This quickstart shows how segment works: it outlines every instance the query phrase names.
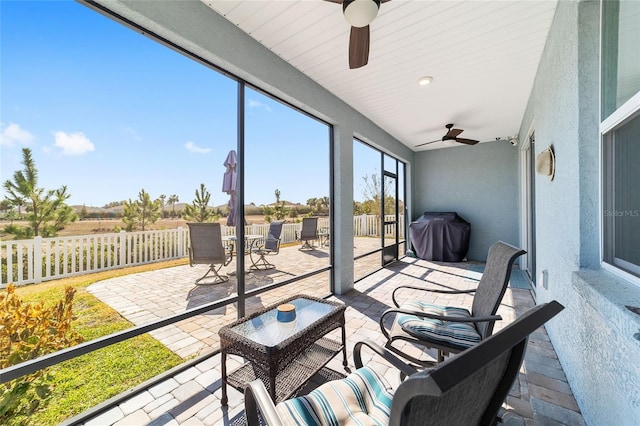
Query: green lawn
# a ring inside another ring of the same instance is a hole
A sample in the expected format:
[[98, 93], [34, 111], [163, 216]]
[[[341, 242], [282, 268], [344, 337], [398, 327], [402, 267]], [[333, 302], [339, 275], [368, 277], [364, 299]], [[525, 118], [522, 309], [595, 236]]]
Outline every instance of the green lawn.
[[[183, 362], [183, 360], [148, 335], [143, 335], [62, 363], [47, 369], [48, 374], [52, 377], [52, 394], [31, 413], [0, 419], [0, 424], [13, 425], [55, 425], [145, 381]], [[73, 312], [77, 317], [73, 324], [73, 329], [84, 337], [87, 341], [132, 327], [131, 323], [123, 318], [115, 311], [85, 291], [87, 286], [97, 281], [123, 275], [185, 264], [187, 260], [178, 260], [149, 265], [104, 272], [18, 288], [16, 292], [23, 301], [51, 303], [63, 297], [65, 288], [70, 285], [76, 289]]]

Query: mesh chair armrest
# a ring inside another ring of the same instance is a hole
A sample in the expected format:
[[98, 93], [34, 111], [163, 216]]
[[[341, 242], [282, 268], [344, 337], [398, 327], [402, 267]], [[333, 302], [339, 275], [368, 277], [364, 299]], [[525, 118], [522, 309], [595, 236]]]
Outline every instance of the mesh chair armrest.
[[380, 346], [374, 342], [368, 339], [366, 340], [360, 341], [355, 344], [353, 353], [355, 366], [358, 369], [363, 367], [361, 356], [361, 352], [362, 346], [367, 346], [377, 354], [407, 376], [409, 376], [419, 371], [409, 365], [394, 354], [385, 348]]
[[[274, 239], [270, 239], [270, 241], [276, 241], [276, 248], [273, 250], [269, 250], [269, 254], [278, 254], [279, 252], [281, 242], [281, 238], [276, 238], [278, 239], [272, 238]], [[256, 252], [260, 252], [265, 250], [266, 244], [266, 239], [265, 242], [262, 244], [253, 248], [252, 249], [251, 251], [255, 253]]]
[[283, 424], [276, 411], [275, 406], [268, 393], [262, 381], [258, 379], [249, 383], [246, 387], [244, 392], [245, 400], [245, 410], [247, 422], [248, 425], [256, 425], [261, 424], [258, 419], [258, 409], [265, 424], [272, 426], [282, 426]]
[[453, 290], [433, 289], [425, 287], [419, 286], [403, 285], [395, 288], [392, 293], [392, 300], [396, 307], [400, 306], [396, 299], [396, 292], [399, 290], [404, 288], [409, 289], [424, 291], [428, 292], [446, 294], [457, 294], [472, 293], [476, 291], [476, 289], [462, 290]]

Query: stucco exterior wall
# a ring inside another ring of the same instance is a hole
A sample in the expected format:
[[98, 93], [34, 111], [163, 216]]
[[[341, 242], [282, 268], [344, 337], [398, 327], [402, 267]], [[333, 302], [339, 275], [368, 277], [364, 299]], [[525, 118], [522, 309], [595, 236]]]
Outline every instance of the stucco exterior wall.
[[535, 182], [537, 266], [538, 273], [547, 272], [547, 289], [539, 276], [536, 297], [538, 303], [556, 299], [567, 308], [546, 326], [586, 422], [594, 425], [607, 424], [630, 425], [640, 424], [640, 344], [633, 336], [633, 314], [626, 312], [624, 305], [640, 295], [639, 289], [599, 269], [599, 219], [600, 215], [599, 174], [599, 104], [598, 87], [599, 14], [600, 4], [596, 1], [560, 1], [556, 13], [521, 128], [521, 140], [531, 128], [536, 134], [535, 155], [552, 145], [556, 159], [556, 173], [553, 181], [538, 175]]
[[419, 152], [415, 156], [415, 176], [414, 209], [410, 220], [414, 220], [425, 212], [454, 211], [471, 224], [470, 248], [467, 257], [471, 260], [485, 261], [490, 246], [499, 240], [518, 246], [518, 150], [506, 141], [495, 141], [468, 146], [464, 146]]

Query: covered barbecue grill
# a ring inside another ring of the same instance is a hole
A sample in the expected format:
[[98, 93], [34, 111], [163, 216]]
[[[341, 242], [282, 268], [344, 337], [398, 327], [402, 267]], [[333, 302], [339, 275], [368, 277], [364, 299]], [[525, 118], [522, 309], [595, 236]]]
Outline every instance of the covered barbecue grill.
[[470, 223], [466, 221], [454, 212], [425, 212], [422, 216], [410, 223], [410, 234], [412, 246], [417, 257], [426, 260], [452, 262], [457, 262], [464, 261], [469, 248], [470, 228]]

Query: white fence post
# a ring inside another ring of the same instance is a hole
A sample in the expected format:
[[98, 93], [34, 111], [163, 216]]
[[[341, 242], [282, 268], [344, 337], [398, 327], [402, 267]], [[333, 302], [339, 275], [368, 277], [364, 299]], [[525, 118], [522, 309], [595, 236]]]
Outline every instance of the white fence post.
[[35, 236], [33, 242], [33, 283], [42, 283], [42, 246], [43, 242], [41, 236]]
[[123, 268], [126, 264], [126, 231], [122, 230], [118, 234], [119, 253], [118, 266]]
[[183, 257], [185, 252], [184, 248], [185, 240], [185, 229], [181, 227], [177, 227], [178, 235], [178, 254], [177, 252], [178, 257]]
[[8, 242], [1, 243], [5, 246], [6, 260], [6, 273], [7, 271], [6, 281], [1, 284], [8, 284], [13, 282], [13, 271], [14, 267], [13, 256], [13, 245]]

